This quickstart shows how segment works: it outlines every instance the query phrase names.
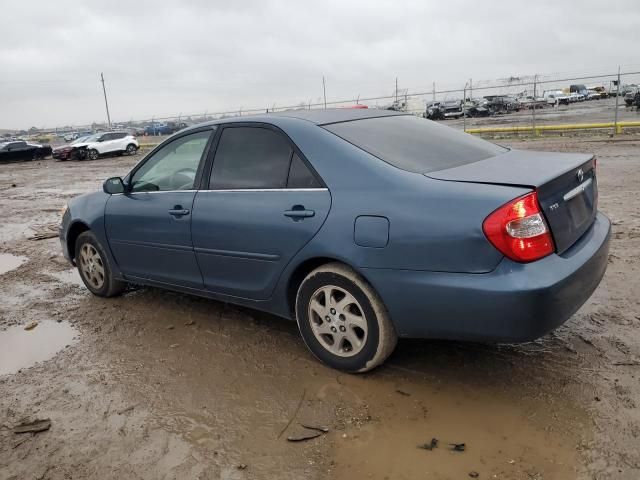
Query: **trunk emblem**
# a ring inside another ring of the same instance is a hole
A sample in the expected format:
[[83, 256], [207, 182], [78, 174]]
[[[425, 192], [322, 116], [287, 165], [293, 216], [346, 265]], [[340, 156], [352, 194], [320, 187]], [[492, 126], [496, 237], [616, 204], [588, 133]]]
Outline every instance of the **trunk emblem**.
[[582, 169], [578, 169], [576, 176], [578, 180], [578, 182], [582, 182], [584, 178], [584, 173]]

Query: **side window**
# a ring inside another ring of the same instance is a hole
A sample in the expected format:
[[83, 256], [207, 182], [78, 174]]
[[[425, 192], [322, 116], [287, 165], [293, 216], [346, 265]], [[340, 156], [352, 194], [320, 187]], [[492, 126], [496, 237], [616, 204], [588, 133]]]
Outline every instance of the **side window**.
[[109, 141], [111, 139], [111, 135], [109, 134], [103, 134], [98, 140], [98, 142], [102, 142]]
[[127, 134], [123, 132], [120, 132], [112, 134], [112, 139], [116, 140], [117, 139], [121, 139], [125, 137], [126, 135]]
[[132, 192], [152, 191], [190, 190], [194, 188], [195, 177], [205, 149], [212, 132], [211, 130], [195, 133], [181, 137], [164, 146], [150, 157], [131, 177]]
[[292, 151], [289, 141], [282, 134], [270, 129], [255, 127], [228, 127], [223, 130], [219, 142], [214, 159], [211, 177], [209, 184], [209, 189], [266, 189], [285, 188], [287, 180]]
[[315, 176], [310, 170], [302, 159], [294, 152], [292, 159], [288, 177], [287, 188], [320, 188], [322, 186]]

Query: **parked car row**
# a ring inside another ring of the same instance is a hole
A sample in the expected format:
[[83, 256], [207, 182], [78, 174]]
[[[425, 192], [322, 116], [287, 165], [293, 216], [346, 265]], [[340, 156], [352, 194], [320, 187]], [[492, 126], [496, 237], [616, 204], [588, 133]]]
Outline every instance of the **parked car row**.
[[[541, 96], [537, 96], [522, 94], [516, 96], [508, 95], [490, 95], [475, 99], [435, 101], [427, 104], [424, 117], [433, 120], [455, 119], [463, 116], [472, 117], [478, 117], [512, 113], [525, 109], [537, 109], [549, 106], [567, 105], [577, 102], [607, 98], [609, 95], [604, 87], [596, 87], [588, 88], [584, 85], [576, 84], [566, 89], [545, 90]], [[626, 85], [628, 95], [624, 97], [628, 105], [632, 104], [636, 90], [631, 89]]]
[[467, 117], [479, 117], [510, 113], [522, 109], [523, 105], [517, 98], [503, 95], [497, 95], [493, 96], [486, 96], [480, 99], [468, 99], [465, 101], [459, 100], [439, 101], [428, 103], [424, 117], [432, 120], [454, 119], [459, 118], [466, 114]]
[[189, 126], [183, 122], [172, 122], [160, 123], [154, 122], [144, 128], [143, 133], [146, 136], [150, 136], [171, 135]]
[[596, 87], [589, 89], [584, 85], [577, 84], [570, 86], [568, 91], [564, 89], [548, 90], [543, 92], [543, 97], [546, 102], [551, 105], [567, 105], [571, 103], [580, 102], [588, 100], [597, 100], [607, 98], [609, 95], [603, 87]]

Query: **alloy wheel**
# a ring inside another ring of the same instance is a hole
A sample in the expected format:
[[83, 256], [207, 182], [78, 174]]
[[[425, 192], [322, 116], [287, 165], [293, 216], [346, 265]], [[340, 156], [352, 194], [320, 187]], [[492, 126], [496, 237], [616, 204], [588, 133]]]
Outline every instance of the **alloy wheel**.
[[86, 281], [96, 290], [100, 290], [104, 284], [105, 276], [104, 264], [100, 255], [94, 246], [89, 243], [86, 243], [81, 246], [79, 260], [80, 268]]
[[365, 345], [367, 338], [368, 328], [363, 309], [354, 296], [344, 289], [333, 285], [326, 285], [315, 291], [310, 300], [308, 315], [314, 336], [326, 350], [340, 357], [351, 357], [359, 353]]

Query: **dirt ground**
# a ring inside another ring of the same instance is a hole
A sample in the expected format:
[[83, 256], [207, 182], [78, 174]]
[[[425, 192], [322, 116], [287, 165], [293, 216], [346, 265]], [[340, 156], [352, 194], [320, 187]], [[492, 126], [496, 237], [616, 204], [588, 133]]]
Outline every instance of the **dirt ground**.
[[[510, 142], [521, 149], [596, 152], [600, 187], [600, 209], [612, 217], [614, 234], [608, 272], [592, 299], [560, 329], [538, 341], [523, 345], [492, 345], [423, 340], [401, 341], [386, 365], [366, 375], [343, 375], [316, 362], [304, 347], [294, 323], [230, 305], [150, 288], [135, 288], [120, 298], [102, 299], [90, 295], [61, 254], [58, 239], [30, 240], [32, 226], [58, 223], [60, 207], [73, 195], [100, 188], [103, 178], [124, 174], [140, 157], [120, 157], [81, 162], [43, 161], [0, 165], [0, 479], [249, 479], [256, 478], [415, 479], [503, 479], [640, 479], [640, 299], [640, 204], [638, 198], [640, 136], [625, 135], [623, 140], [564, 138]], [[50, 429], [37, 433], [15, 434], [12, 429], [23, 422], [50, 418]], [[329, 432], [307, 442], [291, 443], [286, 438], [308, 432], [301, 424], [327, 427]], [[439, 439], [433, 451], [417, 447]], [[451, 444], [465, 443], [465, 451], [453, 451]], [[30, 331], [23, 328], [33, 321], [40, 323]]]

